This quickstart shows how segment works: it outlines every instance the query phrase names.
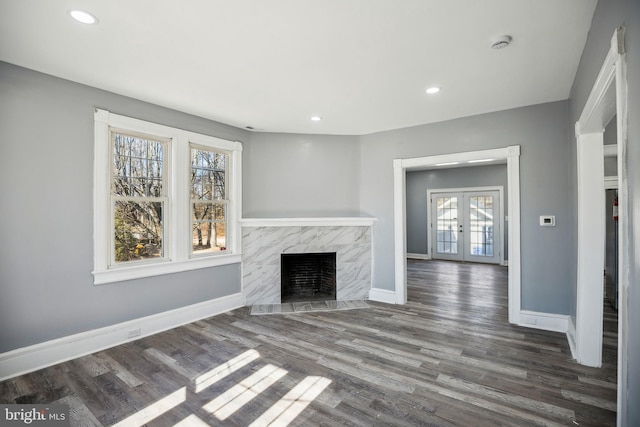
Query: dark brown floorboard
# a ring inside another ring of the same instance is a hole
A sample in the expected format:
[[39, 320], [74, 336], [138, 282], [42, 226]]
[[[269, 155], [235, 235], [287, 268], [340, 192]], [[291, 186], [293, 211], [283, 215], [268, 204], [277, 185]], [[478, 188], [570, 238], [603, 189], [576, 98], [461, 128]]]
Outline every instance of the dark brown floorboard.
[[[408, 304], [400, 307], [370, 301], [370, 309], [260, 316], [250, 316], [248, 308], [239, 309], [0, 383], [0, 403], [65, 403], [72, 406], [73, 425], [224, 426], [275, 425], [310, 426], [611, 426], [615, 425], [617, 320], [615, 312], [605, 304], [603, 367], [598, 369], [580, 366], [572, 359], [565, 335], [508, 325], [507, 268], [498, 266], [431, 261], [408, 262]], [[237, 356], [245, 356], [245, 363], [237, 363]]]

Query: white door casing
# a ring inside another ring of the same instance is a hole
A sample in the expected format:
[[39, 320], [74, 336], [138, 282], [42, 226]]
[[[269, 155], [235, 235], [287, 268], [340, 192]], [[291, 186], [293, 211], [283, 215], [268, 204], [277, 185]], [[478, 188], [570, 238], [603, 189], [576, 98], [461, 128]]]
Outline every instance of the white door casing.
[[520, 169], [519, 164], [520, 146], [515, 145], [502, 148], [415, 158], [395, 159], [393, 163], [394, 169], [394, 230], [395, 288], [396, 304], [403, 304], [407, 303], [406, 282], [406, 171], [433, 167], [438, 164], [452, 162], [465, 163], [489, 158], [499, 160], [506, 160], [507, 165], [508, 205], [509, 218], [508, 227], [509, 266], [508, 274], [509, 286], [509, 323], [520, 324], [521, 297], [520, 222]]
[[[624, 27], [616, 29], [611, 40], [610, 48], [575, 128], [577, 144], [578, 179], [578, 249], [576, 318], [575, 331], [569, 331], [569, 340], [575, 343], [574, 356], [580, 363], [591, 366], [601, 366], [602, 312], [602, 288], [601, 277], [603, 269], [604, 234], [604, 171], [601, 167], [603, 160], [603, 131], [614, 115], [617, 121], [617, 162], [618, 170], [619, 232], [618, 249], [619, 255], [618, 370], [617, 426], [627, 425], [627, 363], [628, 341], [627, 333], [629, 325], [628, 314], [628, 295], [630, 280], [629, 238], [630, 234], [629, 217], [631, 213], [628, 202], [627, 141], [627, 95], [626, 64], [624, 48]], [[596, 271], [601, 280], [598, 287], [589, 275]], [[590, 203], [588, 199], [592, 194], [596, 197]], [[588, 228], [591, 223], [597, 230]], [[595, 265], [588, 264], [592, 258]], [[595, 164], [595, 169], [589, 168]]]

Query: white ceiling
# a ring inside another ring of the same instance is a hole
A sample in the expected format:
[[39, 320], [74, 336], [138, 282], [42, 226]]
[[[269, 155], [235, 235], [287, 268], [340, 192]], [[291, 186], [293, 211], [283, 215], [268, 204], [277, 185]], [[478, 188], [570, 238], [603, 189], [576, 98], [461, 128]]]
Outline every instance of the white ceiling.
[[[568, 98], [597, 0], [163, 0], [0, 0], [0, 60], [121, 94], [243, 128], [250, 126], [265, 132], [280, 132], [359, 135]], [[99, 18], [99, 25], [88, 26], [73, 21], [66, 12], [71, 9], [85, 9]], [[493, 51], [490, 47], [492, 37], [509, 33], [514, 39], [508, 48]], [[442, 92], [430, 96], [425, 94], [426, 87], [441, 86]], [[311, 122], [312, 115], [323, 116], [322, 122]]]

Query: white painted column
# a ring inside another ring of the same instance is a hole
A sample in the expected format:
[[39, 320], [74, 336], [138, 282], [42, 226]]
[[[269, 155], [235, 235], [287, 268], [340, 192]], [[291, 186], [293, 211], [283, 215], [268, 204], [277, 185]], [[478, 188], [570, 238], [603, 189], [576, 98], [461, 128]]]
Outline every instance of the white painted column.
[[520, 207], [520, 170], [519, 166], [520, 150], [520, 146], [508, 146], [507, 151], [508, 197], [508, 213], [509, 211], [508, 232], [509, 264], [508, 273], [509, 291], [508, 289], [509, 305], [509, 322], [513, 324], [520, 324], [521, 300], [521, 253], [520, 230], [521, 226]]
[[395, 159], [393, 164], [394, 168], [394, 228], [395, 242], [394, 246], [395, 254], [395, 282], [396, 304], [406, 304], [407, 300], [406, 283], [406, 220], [405, 216], [406, 194], [406, 173], [402, 163], [402, 159]]
[[578, 237], [576, 331], [577, 362], [588, 366], [601, 367], [602, 342], [604, 247], [605, 208], [603, 135], [601, 132], [582, 135], [578, 134], [577, 141], [578, 171]]

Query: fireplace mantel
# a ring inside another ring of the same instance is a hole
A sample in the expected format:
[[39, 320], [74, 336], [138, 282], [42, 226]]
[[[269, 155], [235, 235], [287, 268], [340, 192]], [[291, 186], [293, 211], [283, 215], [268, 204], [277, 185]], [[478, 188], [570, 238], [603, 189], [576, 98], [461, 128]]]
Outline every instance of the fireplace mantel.
[[242, 283], [247, 305], [281, 303], [281, 254], [336, 252], [336, 300], [360, 300], [367, 299], [371, 287], [372, 269], [372, 228], [377, 218], [365, 217], [316, 217], [314, 218], [246, 218], [241, 220], [242, 232]]
[[280, 227], [303, 226], [315, 226], [319, 227], [326, 226], [372, 226], [377, 220], [377, 218], [369, 217], [314, 217], [312, 218], [244, 218], [240, 220], [242, 227]]

